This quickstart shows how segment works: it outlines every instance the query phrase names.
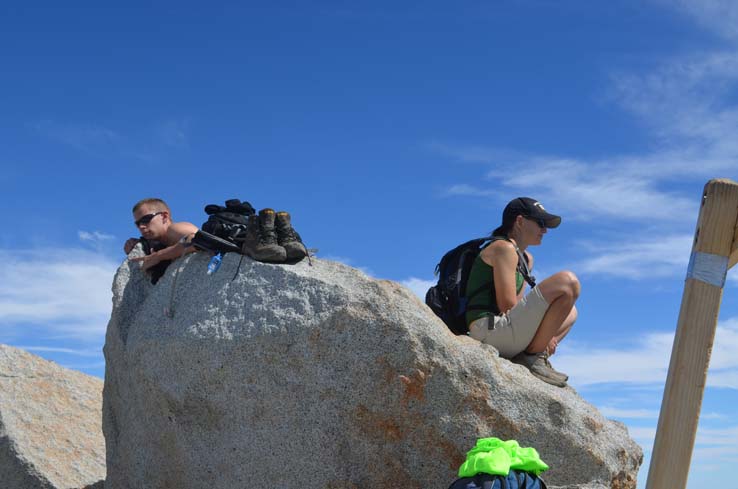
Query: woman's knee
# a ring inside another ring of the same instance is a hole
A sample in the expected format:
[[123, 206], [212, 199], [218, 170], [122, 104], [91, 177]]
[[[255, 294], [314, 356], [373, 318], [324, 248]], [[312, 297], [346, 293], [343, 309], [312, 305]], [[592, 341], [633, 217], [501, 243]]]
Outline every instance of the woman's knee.
[[570, 271], [560, 271], [543, 281], [540, 285], [541, 292], [546, 300], [550, 303], [562, 296], [566, 296], [574, 300], [578, 298], [580, 291], [580, 284], [578, 279], [574, 273]]
[[577, 276], [572, 272], [567, 270], [567, 271], [558, 272], [562, 275], [562, 279], [565, 284], [570, 290], [575, 300], [579, 296], [581, 289], [581, 285]]

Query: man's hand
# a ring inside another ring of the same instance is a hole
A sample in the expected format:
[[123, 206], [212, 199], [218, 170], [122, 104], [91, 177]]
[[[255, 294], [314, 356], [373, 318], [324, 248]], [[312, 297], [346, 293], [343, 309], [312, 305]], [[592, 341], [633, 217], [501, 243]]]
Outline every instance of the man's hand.
[[142, 262], [141, 264], [144, 271], [148, 271], [152, 267], [156, 265], [163, 260], [158, 256], [158, 252], [155, 252], [149, 255], [131, 258], [128, 260], [136, 262]]
[[132, 251], [135, 246], [140, 240], [137, 238], [130, 238], [125, 242], [124, 247], [124, 251], [127, 256], [131, 251]]

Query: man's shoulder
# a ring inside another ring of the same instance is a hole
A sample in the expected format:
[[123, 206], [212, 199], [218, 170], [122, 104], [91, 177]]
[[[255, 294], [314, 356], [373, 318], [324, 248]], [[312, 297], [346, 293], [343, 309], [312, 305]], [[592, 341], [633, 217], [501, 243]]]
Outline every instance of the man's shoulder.
[[199, 228], [193, 224], [189, 222], [183, 221], [177, 222], [172, 222], [167, 231], [167, 240], [170, 245], [176, 243], [183, 237], [197, 232]]

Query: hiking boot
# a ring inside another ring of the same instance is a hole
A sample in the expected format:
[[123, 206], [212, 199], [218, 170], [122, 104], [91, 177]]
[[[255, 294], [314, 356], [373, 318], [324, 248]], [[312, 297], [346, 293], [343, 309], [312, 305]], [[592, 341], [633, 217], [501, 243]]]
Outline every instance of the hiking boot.
[[547, 359], [544, 353], [528, 354], [524, 351], [510, 359], [512, 362], [526, 367], [534, 376], [547, 383], [560, 387], [566, 387], [566, 381], [561, 374], [555, 371], [547, 365]]
[[277, 243], [277, 237], [275, 229], [275, 210], [266, 208], [260, 211], [258, 215], [255, 214], [249, 215], [246, 234], [242, 247], [243, 252], [257, 261], [277, 263], [285, 262], [287, 254], [285, 249]]
[[559, 377], [564, 381], [568, 381], [569, 376], [568, 375], [553, 368], [553, 367], [549, 360], [550, 356], [546, 350], [544, 353], [544, 360], [547, 367]]
[[287, 261], [298, 261], [307, 256], [308, 252], [299, 235], [291, 225], [291, 219], [290, 214], [284, 211], [281, 211], [276, 214], [276, 229], [278, 244], [286, 249]]

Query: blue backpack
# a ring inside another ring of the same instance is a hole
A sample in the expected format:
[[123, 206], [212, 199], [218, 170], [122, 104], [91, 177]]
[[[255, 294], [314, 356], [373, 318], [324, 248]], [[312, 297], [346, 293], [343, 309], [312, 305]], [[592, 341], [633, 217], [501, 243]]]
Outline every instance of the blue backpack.
[[458, 479], [449, 486], [449, 489], [547, 489], [545, 482], [539, 477], [527, 472], [514, 470], [510, 470], [507, 476], [495, 475], [480, 473], [473, 477], [466, 477]]

